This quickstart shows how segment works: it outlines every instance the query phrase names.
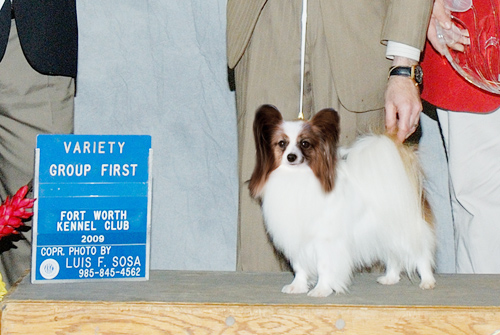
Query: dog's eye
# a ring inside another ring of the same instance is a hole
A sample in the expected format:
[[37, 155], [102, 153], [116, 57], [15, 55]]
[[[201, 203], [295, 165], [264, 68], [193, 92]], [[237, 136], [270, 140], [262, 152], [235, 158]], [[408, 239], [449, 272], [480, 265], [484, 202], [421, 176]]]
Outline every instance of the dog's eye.
[[278, 142], [278, 145], [281, 149], [285, 149], [287, 145], [286, 141], [282, 140]]
[[301, 143], [300, 142], [302, 148], [307, 149], [311, 146], [310, 142], [309, 142], [306, 140], [302, 140]]

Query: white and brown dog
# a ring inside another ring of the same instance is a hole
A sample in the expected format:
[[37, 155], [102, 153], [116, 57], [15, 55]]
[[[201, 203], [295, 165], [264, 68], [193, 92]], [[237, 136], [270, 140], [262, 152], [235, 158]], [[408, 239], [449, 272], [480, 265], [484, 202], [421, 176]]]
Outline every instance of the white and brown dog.
[[410, 275], [419, 272], [422, 290], [434, 288], [433, 263], [435, 239], [426, 209], [422, 188], [422, 175], [413, 151], [384, 135], [369, 135], [359, 138], [352, 147], [337, 149], [339, 135], [339, 116], [333, 109], [326, 109], [319, 112], [309, 121], [284, 121], [279, 111], [274, 106], [264, 105], [257, 111], [254, 123], [254, 131], [257, 153], [256, 165], [249, 186], [252, 197], [261, 199], [266, 228], [274, 244], [289, 260], [295, 275], [293, 282], [282, 289], [286, 293], [307, 293], [311, 296], [324, 297], [334, 292], [341, 293], [347, 291], [354, 270], [380, 262], [386, 266], [386, 273], [377, 279], [380, 284], [396, 284], [403, 270]]

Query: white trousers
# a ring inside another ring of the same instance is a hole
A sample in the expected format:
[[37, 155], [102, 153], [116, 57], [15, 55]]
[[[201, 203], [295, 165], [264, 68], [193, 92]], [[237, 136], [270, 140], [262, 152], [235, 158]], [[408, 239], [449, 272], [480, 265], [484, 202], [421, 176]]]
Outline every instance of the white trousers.
[[435, 258], [436, 272], [441, 273], [456, 273], [456, 256], [454, 238], [454, 232], [450, 197], [448, 165], [444, 146], [438, 121], [422, 113], [420, 119], [420, 123], [422, 131], [422, 135], [419, 142], [418, 152], [423, 170], [426, 177], [424, 183], [427, 197], [432, 209], [434, 218], [434, 228], [437, 242]]
[[452, 209], [454, 228], [454, 238], [456, 254], [456, 272], [461, 273], [500, 273], [500, 111], [484, 114], [451, 112], [438, 109], [438, 116], [441, 127], [448, 158], [450, 189], [452, 202]]

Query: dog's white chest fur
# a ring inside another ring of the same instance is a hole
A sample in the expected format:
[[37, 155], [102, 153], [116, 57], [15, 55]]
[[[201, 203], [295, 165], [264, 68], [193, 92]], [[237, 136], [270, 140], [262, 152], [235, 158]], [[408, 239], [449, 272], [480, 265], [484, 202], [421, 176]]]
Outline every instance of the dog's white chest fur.
[[[318, 227], [314, 227], [323, 213], [327, 196], [322, 190], [318, 180], [308, 166], [292, 167], [282, 165], [271, 174], [265, 187], [263, 199], [262, 208], [265, 219], [267, 229], [271, 236], [277, 248], [286, 253], [290, 253], [304, 248], [313, 238]], [[291, 255], [286, 255], [288, 257], [294, 257]]]

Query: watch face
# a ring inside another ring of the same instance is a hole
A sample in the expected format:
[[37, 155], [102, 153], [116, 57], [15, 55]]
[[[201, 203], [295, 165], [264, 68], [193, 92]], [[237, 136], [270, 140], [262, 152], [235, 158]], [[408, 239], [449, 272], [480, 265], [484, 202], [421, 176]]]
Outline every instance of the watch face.
[[414, 77], [415, 81], [419, 84], [422, 84], [423, 77], [423, 73], [422, 68], [418, 65], [414, 67]]

